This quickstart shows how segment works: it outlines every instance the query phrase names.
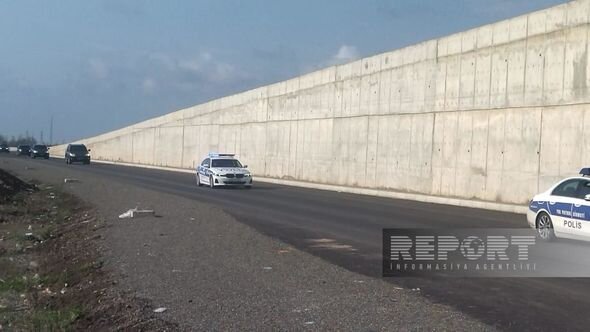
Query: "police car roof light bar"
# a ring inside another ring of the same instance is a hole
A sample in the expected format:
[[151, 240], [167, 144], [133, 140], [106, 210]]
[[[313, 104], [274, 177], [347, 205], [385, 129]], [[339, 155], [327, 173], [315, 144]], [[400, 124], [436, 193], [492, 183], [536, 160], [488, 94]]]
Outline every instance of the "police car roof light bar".
[[235, 155], [236, 154], [222, 153], [209, 153], [209, 157], [234, 157]]
[[586, 177], [590, 176], [590, 168], [582, 168], [579, 173], [581, 175], [585, 177]]

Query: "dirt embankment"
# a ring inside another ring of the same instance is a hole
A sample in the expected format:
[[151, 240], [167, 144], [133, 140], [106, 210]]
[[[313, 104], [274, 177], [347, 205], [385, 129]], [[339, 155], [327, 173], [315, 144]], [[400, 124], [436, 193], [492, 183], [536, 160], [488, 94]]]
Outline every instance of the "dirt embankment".
[[40, 184], [36, 185], [26, 183], [0, 169], [0, 330], [26, 330], [57, 331], [80, 330], [136, 330], [149, 331], [178, 330], [177, 326], [160, 319], [148, 303], [116, 288], [117, 281], [103, 265], [98, 248], [101, 235], [97, 231], [105, 225], [87, 205], [57, 188]]

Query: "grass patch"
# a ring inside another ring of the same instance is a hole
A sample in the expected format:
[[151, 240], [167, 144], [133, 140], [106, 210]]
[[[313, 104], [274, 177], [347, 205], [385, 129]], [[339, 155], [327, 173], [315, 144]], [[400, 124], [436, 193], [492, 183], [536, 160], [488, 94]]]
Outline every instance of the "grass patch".
[[83, 316], [84, 311], [80, 307], [75, 307], [64, 310], [37, 310], [32, 312], [28, 318], [28, 324], [31, 330], [36, 331], [72, 331], [72, 324], [78, 319]]
[[30, 289], [32, 285], [31, 281], [27, 277], [27, 279], [20, 277], [13, 277], [9, 278], [0, 280], [0, 293], [11, 291], [19, 293], [23, 293]]

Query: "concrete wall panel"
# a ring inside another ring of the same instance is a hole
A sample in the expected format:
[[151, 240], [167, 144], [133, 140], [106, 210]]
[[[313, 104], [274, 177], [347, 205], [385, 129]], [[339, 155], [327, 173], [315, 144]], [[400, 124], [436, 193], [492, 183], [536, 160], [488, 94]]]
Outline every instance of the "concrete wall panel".
[[[504, 203], [523, 204], [536, 192], [590, 164], [590, 112], [588, 108], [590, 77], [588, 44], [590, 0], [578, 0], [566, 4], [448, 36], [316, 71], [281, 82], [229, 96], [141, 122], [112, 132], [83, 140], [92, 150], [93, 158], [107, 160], [173, 167], [194, 168], [209, 151], [236, 152], [257, 176], [357, 187], [361, 187]], [[63, 156], [65, 145], [51, 148], [51, 154]]]

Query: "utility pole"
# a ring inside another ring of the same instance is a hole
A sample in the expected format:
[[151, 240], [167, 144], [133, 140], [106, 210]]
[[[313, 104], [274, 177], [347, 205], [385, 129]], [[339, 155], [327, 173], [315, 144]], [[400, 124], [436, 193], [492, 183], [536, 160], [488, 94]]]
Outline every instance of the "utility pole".
[[52, 145], [53, 141], [53, 127], [54, 119], [53, 115], [51, 115], [50, 124], [49, 141], [49, 145]]
[[43, 130], [41, 130], [40, 135], [40, 141], [39, 143], [43, 144], [44, 142], [44, 134]]

